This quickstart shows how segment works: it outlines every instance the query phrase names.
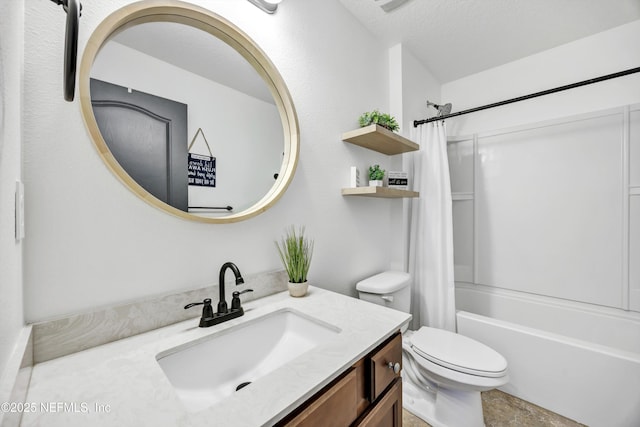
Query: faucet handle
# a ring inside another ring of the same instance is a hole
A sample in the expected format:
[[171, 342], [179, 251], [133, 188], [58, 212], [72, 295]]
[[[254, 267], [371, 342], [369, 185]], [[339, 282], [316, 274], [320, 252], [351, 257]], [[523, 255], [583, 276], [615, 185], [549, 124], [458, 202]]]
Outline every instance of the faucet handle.
[[212, 318], [213, 316], [213, 310], [211, 304], [211, 298], [207, 298], [200, 302], [187, 304], [184, 308], [184, 309], [188, 309], [198, 305], [203, 305], [203, 309], [201, 318], [204, 319]]
[[211, 303], [211, 299], [209, 298], [207, 298], [202, 301], [204, 302], [191, 303], [184, 306], [184, 309], [188, 309], [198, 305], [210, 305]]
[[232, 294], [232, 302], [231, 309], [241, 309], [241, 302], [239, 296], [242, 294], [249, 292], [253, 292], [253, 289], [247, 289], [240, 292], [235, 290]]

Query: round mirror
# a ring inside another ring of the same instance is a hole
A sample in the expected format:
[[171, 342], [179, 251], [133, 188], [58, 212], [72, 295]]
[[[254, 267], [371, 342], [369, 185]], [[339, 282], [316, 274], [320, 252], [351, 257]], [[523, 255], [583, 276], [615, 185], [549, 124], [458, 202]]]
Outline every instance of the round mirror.
[[247, 219], [268, 209], [285, 191], [295, 172], [299, 146], [299, 132], [296, 113], [288, 90], [276, 68], [258, 46], [233, 24], [205, 9], [187, 3], [138, 2], [116, 11], [102, 22], [89, 39], [81, 62], [79, 89], [83, 117], [92, 139], [105, 163], [128, 188], [149, 203], [176, 216], [203, 222], [222, 223]]

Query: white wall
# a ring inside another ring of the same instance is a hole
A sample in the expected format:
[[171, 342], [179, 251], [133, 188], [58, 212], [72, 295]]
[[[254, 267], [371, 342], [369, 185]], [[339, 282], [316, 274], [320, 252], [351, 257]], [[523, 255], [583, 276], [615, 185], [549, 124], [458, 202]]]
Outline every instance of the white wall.
[[[440, 102], [440, 84], [426, 67], [418, 61], [411, 51], [401, 44], [397, 44], [389, 49], [389, 85], [390, 91], [389, 98], [389, 113], [396, 118], [400, 126], [399, 133], [410, 139], [414, 121], [433, 116], [433, 110], [427, 108], [426, 101]], [[392, 220], [397, 223], [402, 223], [402, 232], [393, 235], [391, 268], [405, 271], [408, 267], [408, 249], [407, 240], [409, 223], [408, 216], [411, 200], [406, 199], [403, 204], [397, 203], [392, 205]], [[412, 175], [409, 158], [416, 153], [408, 153], [401, 156], [395, 156], [389, 159], [390, 170], [400, 170], [408, 172]]]
[[[189, 152], [208, 156], [212, 153], [216, 160], [216, 187], [189, 186], [189, 206], [233, 206], [236, 213], [248, 208], [264, 196], [275, 183], [273, 174], [280, 170], [283, 148], [283, 129], [278, 111], [275, 105], [207, 79], [118, 43], [111, 41], [100, 50], [92, 68], [91, 77], [188, 105], [187, 144], [190, 144], [198, 129], [202, 129], [204, 136], [199, 135]], [[204, 137], [209, 145], [208, 150]]]
[[[452, 102], [454, 112], [545, 90], [636, 67], [640, 65], [640, 51], [637, 44], [640, 34], [640, 19], [628, 24], [479, 73], [442, 85], [442, 102]], [[448, 120], [448, 135], [462, 135], [514, 126], [636, 103], [640, 100], [640, 73], [628, 76], [474, 113]]]
[[389, 57], [391, 74], [390, 95], [390, 109], [392, 113], [398, 120], [401, 127], [400, 133], [406, 137], [410, 136], [414, 121], [434, 116], [435, 110], [426, 106], [427, 100], [438, 103], [441, 97], [441, 86], [429, 69], [424, 66], [413, 54], [408, 48], [401, 44], [397, 44], [389, 49]]
[[[246, 1], [193, 1], [233, 21], [262, 47], [281, 72], [295, 102], [301, 130], [301, 152], [296, 175], [284, 197], [270, 210], [252, 219], [235, 224], [215, 225], [195, 223], [171, 217], [135, 197], [107, 169], [101, 161], [82, 123], [78, 103], [65, 103], [62, 96], [63, 14], [56, 8], [47, 8], [35, 1], [26, 4], [24, 119], [24, 172], [27, 185], [27, 225], [30, 239], [25, 246], [24, 278], [26, 319], [31, 322], [69, 313], [171, 291], [194, 288], [215, 282], [221, 263], [234, 260], [244, 274], [281, 268], [273, 243], [289, 224], [304, 224], [316, 243], [310, 278], [313, 284], [354, 295], [354, 282], [389, 267], [390, 206], [395, 201], [341, 197], [339, 189], [348, 183], [348, 166], [369, 164], [381, 160], [381, 155], [340, 141], [340, 133], [357, 127], [357, 118], [362, 112], [388, 106], [387, 54], [379, 51], [379, 44], [337, 1], [301, 0], [282, 3], [276, 15], [267, 15]], [[131, 0], [86, 3], [81, 20], [79, 50], [81, 54], [90, 34], [102, 19]]]
[[0, 372], [0, 377], [14, 347], [16, 339], [24, 323], [22, 289], [22, 244], [14, 239], [14, 197], [17, 180], [21, 180], [21, 118], [22, 100], [21, 96], [23, 63], [24, 21], [24, 6], [22, 2], [1, 2], [0, 7], [0, 308]]

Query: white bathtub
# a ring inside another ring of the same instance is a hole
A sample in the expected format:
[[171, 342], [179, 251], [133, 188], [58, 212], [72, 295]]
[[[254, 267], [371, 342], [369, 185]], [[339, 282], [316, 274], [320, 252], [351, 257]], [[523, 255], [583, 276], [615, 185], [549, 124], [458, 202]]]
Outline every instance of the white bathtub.
[[458, 285], [456, 291], [457, 323], [458, 332], [491, 346], [508, 360], [510, 380], [501, 390], [592, 427], [640, 427], [640, 314], [566, 301], [562, 301], [479, 286]]

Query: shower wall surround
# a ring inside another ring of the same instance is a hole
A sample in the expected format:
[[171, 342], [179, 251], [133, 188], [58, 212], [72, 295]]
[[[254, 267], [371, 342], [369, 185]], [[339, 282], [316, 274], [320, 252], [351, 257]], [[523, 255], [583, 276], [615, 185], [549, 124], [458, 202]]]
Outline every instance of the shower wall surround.
[[483, 285], [626, 310], [640, 311], [640, 278], [632, 260], [638, 259], [640, 242], [635, 236], [640, 225], [640, 215], [635, 202], [640, 182], [634, 182], [637, 166], [630, 159], [640, 148], [640, 106], [636, 105], [503, 131], [485, 133], [449, 142], [456, 228], [456, 281]]

